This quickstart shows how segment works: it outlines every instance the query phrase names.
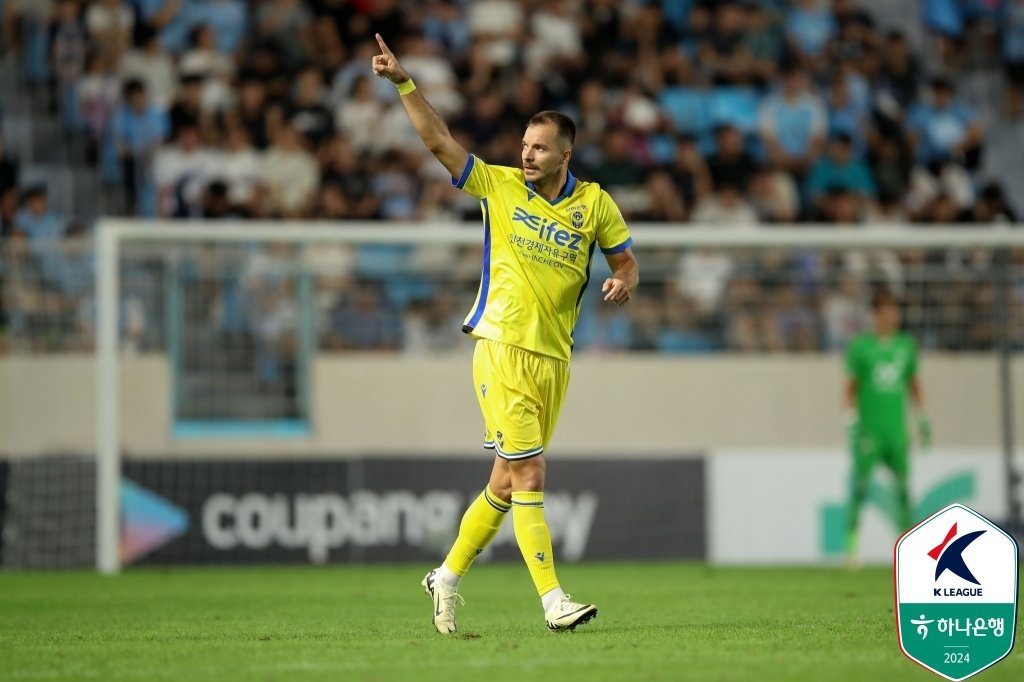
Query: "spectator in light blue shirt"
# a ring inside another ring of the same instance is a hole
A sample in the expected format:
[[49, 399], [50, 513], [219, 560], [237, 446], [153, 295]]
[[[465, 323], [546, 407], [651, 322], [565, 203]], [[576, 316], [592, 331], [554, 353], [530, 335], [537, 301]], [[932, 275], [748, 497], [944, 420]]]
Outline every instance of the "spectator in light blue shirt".
[[956, 40], [962, 38], [964, 27], [964, 14], [960, 0], [922, 0], [921, 8], [925, 26], [930, 30], [946, 37]]
[[22, 192], [20, 203], [21, 207], [14, 216], [15, 233], [22, 235], [27, 239], [29, 251], [40, 269], [43, 277], [51, 284], [59, 285], [64, 262], [60, 243], [64, 236], [66, 228], [66, 220], [50, 209], [47, 189], [41, 185], [32, 185]]
[[856, 158], [864, 158], [867, 151], [867, 142], [869, 127], [869, 111], [855, 102], [850, 96], [850, 90], [845, 79], [838, 76], [833, 78], [829, 84], [828, 95], [828, 134], [831, 138], [839, 134], [845, 134], [851, 138], [853, 145], [853, 152]]
[[237, 51], [245, 34], [247, 25], [246, 4], [241, 0], [200, 0], [196, 2], [190, 16], [191, 26], [204, 25], [209, 26], [213, 31], [216, 37], [216, 47], [219, 52], [229, 54]]
[[932, 80], [930, 100], [912, 108], [908, 116], [908, 134], [913, 147], [916, 164], [911, 177], [911, 196], [906, 200], [911, 209], [919, 212], [932, 200], [941, 194], [952, 198], [959, 208], [966, 209], [973, 204], [975, 194], [974, 185], [969, 172], [979, 167], [983, 132], [977, 116], [971, 108], [954, 100], [952, 84], [943, 78]]
[[923, 22], [926, 28], [937, 40], [943, 63], [948, 67], [955, 66], [959, 60], [963, 45], [965, 26], [965, 9], [963, 0], [922, 0], [921, 5]]
[[187, 46], [187, 39], [189, 30], [191, 26], [190, 17], [194, 0], [131, 0], [137, 15], [137, 24], [146, 25], [160, 36], [161, 46], [174, 53], [181, 53]]
[[50, 209], [47, 189], [41, 185], [34, 185], [24, 189], [20, 201], [21, 207], [15, 215], [14, 222], [15, 231], [23, 235], [32, 243], [40, 243], [53, 242], [59, 240], [63, 237], [65, 226], [65, 220]]
[[427, 6], [425, 10], [426, 14], [423, 20], [423, 35], [435, 43], [444, 47], [446, 51], [454, 56], [461, 56], [468, 48], [472, 40], [472, 36], [464, 12], [451, 0], [440, 0]]
[[112, 124], [112, 141], [121, 164], [123, 181], [131, 212], [146, 217], [156, 217], [156, 187], [153, 179], [152, 166], [153, 154], [169, 133], [169, 120], [166, 112], [150, 102], [144, 84], [138, 80], [130, 80], [125, 85], [123, 91], [124, 102], [115, 113]]
[[827, 111], [820, 97], [808, 90], [805, 75], [794, 65], [790, 65], [784, 70], [781, 90], [765, 99], [759, 111], [759, 130], [769, 161], [777, 168], [801, 177], [811, 163], [818, 157], [823, 147], [828, 123]]
[[914, 147], [917, 161], [935, 171], [948, 163], [955, 163], [970, 169], [976, 166], [982, 138], [982, 128], [974, 111], [967, 105], [954, 101], [952, 84], [944, 78], [937, 78], [932, 81], [930, 102], [916, 104], [910, 111], [908, 118], [910, 139]]
[[573, 338], [576, 348], [589, 352], [611, 352], [628, 350], [632, 337], [632, 327], [629, 317], [608, 306], [590, 306], [581, 316], [579, 322], [573, 332]]
[[820, 0], [796, 0], [787, 17], [785, 29], [788, 40], [802, 55], [813, 58], [821, 56], [829, 42], [836, 33], [837, 28], [835, 19], [827, 2]]

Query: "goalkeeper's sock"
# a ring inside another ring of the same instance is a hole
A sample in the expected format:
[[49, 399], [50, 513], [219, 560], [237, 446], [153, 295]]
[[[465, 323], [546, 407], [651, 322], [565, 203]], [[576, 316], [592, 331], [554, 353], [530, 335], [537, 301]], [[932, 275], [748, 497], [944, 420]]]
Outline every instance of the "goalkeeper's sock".
[[896, 478], [896, 506], [900, 528], [900, 533], [903, 533], [913, 525], [913, 516], [909, 493], [909, 485], [906, 473], [899, 473]]
[[560, 586], [554, 568], [552, 545], [549, 530], [544, 517], [544, 493], [531, 491], [512, 492], [513, 520], [516, 539], [539, 595], [545, 595]]
[[845, 540], [845, 550], [847, 555], [855, 555], [858, 543], [858, 532], [856, 529], [852, 529], [847, 532]]
[[438, 578], [448, 586], [457, 586], [460, 578], [466, 574], [478, 554], [487, 546], [497, 533], [507, 513], [511, 507], [491, 492], [488, 486], [466, 510], [461, 522], [458, 536], [441, 567], [438, 571]]

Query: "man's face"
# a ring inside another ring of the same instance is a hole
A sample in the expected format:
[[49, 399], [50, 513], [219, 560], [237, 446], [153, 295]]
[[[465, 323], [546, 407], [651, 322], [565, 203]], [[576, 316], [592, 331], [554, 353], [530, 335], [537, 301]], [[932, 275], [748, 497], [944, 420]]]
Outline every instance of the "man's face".
[[719, 152], [724, 155], [733, 156], [741, 154], [743, 150], [743, 139], [739, 132], [735, 128], [729, 127], [725, 127], [720, 131], [717, 139]]
[[936, 108], [944, 108], [948, 106], [952, 99], [952, 92], [948, 89], [944, 87], [935, 87], [933, 90], [933, 103]]
[[133, 91], [129, 97], [129, 104], [131, 108], [137, 112], [141, 112], [146, 109], [147, 99], [144, 91]]
[[47, 197], [43, 194], [37, 194], [32, 196], [27, 203], [27, 207], [30, 213], [31, 213], [35, 216], [41, 216], [47, 212]]
[[526, 129], [522, 143], [522, 157], [525, 179], [530, 182], [541, 183], [558, 176], [561, 166], [567, 162], [570, 154], [569, 150], [563, 147], [564, 142], [558, 138], [556, 126], [552, 123], [542, 123], [530, 126]]
[[830, 154], [833, 160], [838, 163], [846, 163], [851, 158], [851, 144], [843, 140], [832, 140], [829, 147]]
[[804, 88], [804, 83], [803, 76], [798, 72], [790, 72], [785, 75], [783, 79], [783, 91], [788, 96], [795, 96], [801, 93]]
[[900, 307], [894, 303], [887, 302], [878, 306], [875, 310], [876, 330], [882, 333], [889, 333], [894, 331], [899, 327], [900, 321]]

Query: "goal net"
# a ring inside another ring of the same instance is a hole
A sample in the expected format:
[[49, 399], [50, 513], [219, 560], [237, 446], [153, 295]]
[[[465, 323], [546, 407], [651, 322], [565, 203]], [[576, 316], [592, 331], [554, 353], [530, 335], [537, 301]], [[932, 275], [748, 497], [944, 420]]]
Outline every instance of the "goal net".
[[[95, 352], [95, 445], [57, 454], [40, 438], [26, 445], [10, 444], [0, 474], [4, 566], [59, 566], [92, 563], [110, 573], [129, 563], [417, 560], [440, 556], [454, 535], [462, 509], [486, 478], [469, 375], [472, 341], [459, 331], [478, 289], [483, 246], [479, 226], [349, 224], [108, 222], [99, 225], [95, 245], [3, 246], [3, 299], [9, 362]], [[678, 400], [681, 426], [696, 391], [721, 398], [737, 416], [773, 410], [745, 403], [770, 366], [793, 369], [794, 382], [811, 393], [822, 375], [835, 384], [830, 395], [802, 397], [787, 420], [813, 423], [765, 432], [764, 449], [801, 441], [841, 446], [841, 352], [852, 337], [870, 327], [870, 292], [884, 286], [899, 296], [904, 327], [928, 356], [951, 361], [950, 371], [993, 371], [974, 396], [942, 392], [940, 412], [971, 411], [980, 403], [996, 408], [984, 421], [988, 441], [1002, 452], [1000, 515], [1012, 519], [1017, 498], [1012, 458], [1011, 357], [1024, 343], [1024, 236], [1013, 231], [949, 228], [845, 230], [827, 226], [749, 230], [650, 225], [633, 232], [643, 283], [626, 308], [602, 305], [600, 287], [609, 270], [598, 254], [574, 335], [574, 376], [586, 386], [568, 411], [597, 403], [603, 373], [635, 377], [618, 389], [655, 412]], [[565, 488], [550, 491], [547, 506], [557, 551], [568, 559], [637, 556], [637, 552], [702, 559], [712, 552], [710, 464], [719, 436], [677, 432], [661, 419], [664, 433], [637, 432], [628, 447], [569, 435], [561, 447], [572, 455], [557, 465]], [[661, 385], [676, 367], [715, 367], [722, 362], [719, 387]], [[54, 274], [74, 249], [95, 252], [95, 273], [84, 266], [74, 286]], [[509, 528], [495, 556], [516, 556]], [[607, 507], [621, 494], [622, 509]], [[570, 422], [569, 434], [587, 433]], [[651, 524], [650, 538], [636, 529]]]

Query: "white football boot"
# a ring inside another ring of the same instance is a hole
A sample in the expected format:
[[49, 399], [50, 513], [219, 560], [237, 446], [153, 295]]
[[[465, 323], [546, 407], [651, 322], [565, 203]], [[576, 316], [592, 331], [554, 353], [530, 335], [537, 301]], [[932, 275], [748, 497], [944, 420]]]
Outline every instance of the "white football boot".
[[546, 612], [545, 617], [548, 628], [553, 631], [568, 630], [572, 631], [579, 625], [587, 623], [597, 615], [597, 605], [572, 602], [570, 595], [566, 594]]
[[432, 598], [434, 607], [432, 621], [438, 632], [442, 634], [448, 634], [455, 633], [457, 629], [455, 617], [456, 601], [461, 602], [464, 606], [465, 602], [458, 593], [457, 588], [445, 586], [436, 576], [437, 570], [432, 568], [420, 583], [426, 594]]

